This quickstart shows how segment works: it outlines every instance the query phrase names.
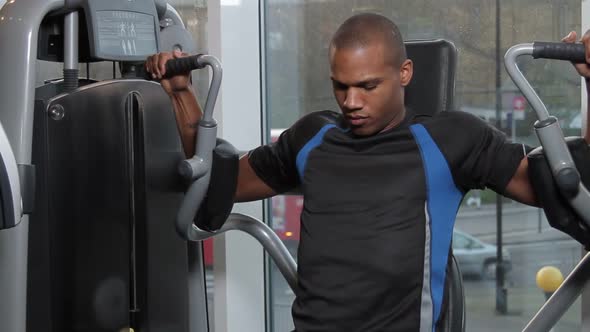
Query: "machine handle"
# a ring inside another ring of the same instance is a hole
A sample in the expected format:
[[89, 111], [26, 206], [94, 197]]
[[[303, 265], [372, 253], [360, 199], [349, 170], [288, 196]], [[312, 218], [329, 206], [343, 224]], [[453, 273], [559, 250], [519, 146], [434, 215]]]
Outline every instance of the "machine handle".
[[[199, 122], [199, 129], [197, 133], [194, 156], [190, 159], [182, 162], [179, 169], [182, 176], [191, 180], [178, 212], [175, 223], [179, 235], [188, 241], [196, 241], [206, 233], [194, 225], [193, 221], [206, 195], [210, 179], [213, 150], [216, 146], [217, 132], [217, 124], [213, 116], [215, 105], [221, 85], [223, 71], [219, 60], [211, 55], [199, 54], [193, 56], [171, 59], [166, 62], [166, 78], [181, 74], [188, 73], [195, 69], [200, 69], [210, 66], [212, 71], [211, 80], [202, 118]], [[142, 75], [147, 79], [152, 79], [146, 70]], [[139, 70], [145, 70], [145, 66], [141, 66]]]
[[[210, 179], [213, 149], [215, 149], [217, 136], [217, 124], [213, 117], [213, 113], [216, 101], [221, 84], [222, 74], [222, 69], [219, 60], [213, 56], [209, 55], [199, 55], [192, 58], [197, 60], [191, 62], [193, 65], [198, 65], [202, 68], [206, 65], [210, 66], [212, 70], [212, 76], [208, 94], [202, 118], [199, 123], [199, 128], [196, 140], [195, 155], [189, 163], [192, 169], [192, 174], [191, 178], [194, 180], [190, 185], [183, 199], [176, 218], [176, 227], [179, 233], [184, 239], [193, 241], [198, 240], [202, 231], [195, 226], [193, 222], [198, 210], [202, 203], [206, 194]], [[185, 59], [173, 59], [174, 62]]]
[[253, 217], [238, 213], [232, 213], [224, 224], [219, 229], [214, 232], [210, 232], [199, 230], [195, 225], [195, 230], [192, 234], [191, 241], [200, 241], [231, 231], [240, 231], [248, 234], [258, 241], [270, 256], [296, 295], [300, 293], [297, 279], [297, 264], [284, 244], [274, 230], [263, 222]]
[[[200, 123], [208, 127], [214, 126], [215, 122], [213, 118], [213, 111], [218, 94], [221, 86], [222, 72], [221, 64], [217, 58], [211, 55], [203, 54], [199, 54], [181, 58], [169, 59], [166, 63], [166, 73], [162, 78], [169, 78], [181, 74], [185, 74], [191, 72], [192, 70], [205, 68], [206, 66], [210, 66], [212, 71], [212, 76], [205, 106], [203, 112], [203, 116]], [[139, 67], [139, 77], [143, 77], [147, 80], [151, 80], [152, 78], [145, 68], [145, 64]]]
[[180, 58], [171, 59], [166, 62], [166, 73], [163, 78], [169, 78], [177, 75], [184, 74], [191, 72], [192, 70], [204, 68], [207, 64], [207, 62], [203, 61], [204, 54], [198, 54]]
[[[527, 99], [539, 119], [534, 126], [545, 154], [551, 171], [563, 196], [582, 220], [585, 228], [590, 228], [590, 193], [582, 181], [580, 181], [580, 176], [566, 143], [557, 118], [550, 116], [544, 104], [524, 76], [518, 67], [516, 58], [527, 55], [536, 58], [543, 58], [565, 60], [575, 62], [585, 62], [585, 50], [581, 44], [561, 43], [544, 43], [536, 42], [532, 43], [514, 45], [507, 52], [505, 56], [505, 64], [508, 74]], [[590, 254], [587, 254], [582, 261], [578, 264], [559, 288], [523, 330], [523, 332], [534, 331], [549, 331], [582, 292], [583, 287], [587, 284], [590, 273]]]
[[582, 63], [586, 62], [585, 55], [585, 49], [583, 44], [577, 43], [551, 42], [533, 42], [533, 51], [532, 56], [536, 59], [540, 58], [571, 61], [577, 63]]
[[582, 219], [585, 225], [590, 228], [590, 193], [586, 187], [579, 179], [579, 174], [568, 149], [558, 120], [549, 114], [546, 107], [518, 67], [517, 58], [521, 56], [531, 56], [574, 61], [584, 59], [584, 49], [581, 44], [559, 43], [537, 43], [520, 44], [512, 46], [505, 55], [505, 64], [507, 72], [515, 84], [524, 95], [535, 112], [539, 120], [534, 125], [537, 135], [547, 157], [553, 176], [557, 180], [560, 190], [574, 210]]

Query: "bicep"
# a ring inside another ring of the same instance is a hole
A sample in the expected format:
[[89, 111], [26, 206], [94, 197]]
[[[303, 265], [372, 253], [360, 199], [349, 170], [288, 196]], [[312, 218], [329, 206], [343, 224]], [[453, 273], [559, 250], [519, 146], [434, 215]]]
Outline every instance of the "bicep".
[[256, 173], [250, 164], [248, 153], [240, 158], [239, 163], [239, 168], [237, 186], [234, 201], [237, 202], [244, 202], [258, 200], [274, 196], [277, 193], [261, 179]]

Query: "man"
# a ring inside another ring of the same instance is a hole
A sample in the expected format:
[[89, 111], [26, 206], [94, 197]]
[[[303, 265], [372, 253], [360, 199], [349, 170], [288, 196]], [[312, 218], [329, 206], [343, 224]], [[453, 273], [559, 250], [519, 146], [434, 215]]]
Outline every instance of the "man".
[[[260, 147], [241, 158], [235, 201], [260, 200], [300, 186], [304, 196], [298, 264], [299, 293], [293, 305], [293, 317], [297, 331], [433, 331], [441, 316], [445, 275], [455, 215], [465, 193], [470, 189], [487, 187], [527, 204], [535, 204], [535, 198], [527, 177], [527, 162], [523, 145], [508, 143], [502, 134], [474, 116], [460, 112], [446, 112], [428, 118], [404, 107], [404, 88], [412, 79], [413, 63], [406, 56], [401, 34], [393, 22], [377, 14], [359, 14], [345, 21], [332, 38], [329, 54], [333, 88], [341, 113], [326, 111], [306, 115], [282, 134], [276, 143]], [[187, 76], [179, 76], [161, 82], [173, 102], [187, 157], [194, 151], [195, 125], [202, 114], [189, 88]], [[156, 54], [148, 59], [147, 68], [157, 79], [163, 76], [167, 59], [181, 54]], [[582, 76], [590, 77], [588, 64], [575, 66]], [[563, 41], [575, 42], [576, 33], [570, 33]], [[587, 33], [582, 40], [590, 55]]]

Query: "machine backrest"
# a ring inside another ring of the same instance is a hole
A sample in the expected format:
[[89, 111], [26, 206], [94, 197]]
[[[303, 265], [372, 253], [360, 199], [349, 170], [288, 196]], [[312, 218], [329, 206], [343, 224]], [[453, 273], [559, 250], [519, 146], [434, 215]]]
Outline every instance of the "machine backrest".
[[457, 51], [455, 47], [451, 42], [440, 39], [434, 40], [411, 40], [405, 42], [407, 54], [408, 58], [412, 60], [414, 65], [413, 77], [410, 84], [405, 90], [405, 102], [406, 106], [412, 109], [418, 114], [432, 115], [444, 111], [452, 110], [454, 106], [455, 77], [457, 58]]

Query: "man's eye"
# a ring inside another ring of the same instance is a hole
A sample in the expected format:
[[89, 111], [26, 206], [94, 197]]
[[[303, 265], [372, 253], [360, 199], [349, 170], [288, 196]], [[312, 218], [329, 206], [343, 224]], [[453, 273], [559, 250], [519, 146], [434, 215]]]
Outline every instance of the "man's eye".
[[375, 84], [370, 84], [372, 85], [368, 85], [364, 86], [364, 90], [370, 91], [375, 89], [378, 86]]
[[345, 90], [347, 88], [346, 85], [340, 83], [334, 82], [333, 83], [333, 88], [336, 90]]

